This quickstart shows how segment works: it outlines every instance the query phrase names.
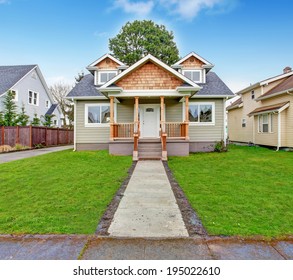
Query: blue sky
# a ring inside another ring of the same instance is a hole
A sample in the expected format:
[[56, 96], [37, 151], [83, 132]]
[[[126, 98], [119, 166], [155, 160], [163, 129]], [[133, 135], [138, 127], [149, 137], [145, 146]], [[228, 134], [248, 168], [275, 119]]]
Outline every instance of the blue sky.
[[32, 64], [38, 63], [49, 85], [60, 80], [73, 84], [75, 76], [89, 64], [108, 51], [108, 39], [115, 36], [126, 22], [138, 19], [151, 19], [157, 23], [166, 25], [167, 29], [173, 31], [181, 56], [194, 51], [215, 65], [214, 70], [227, 84], [234, 92], [255, 82], [268, 77], [280, 74], [285, 66], [293, 66], [293, 0], [273, 0], [269, 1], [255, 0], [94, 0], [73, 1], [65, 0], [0, 0], [0, 65]]

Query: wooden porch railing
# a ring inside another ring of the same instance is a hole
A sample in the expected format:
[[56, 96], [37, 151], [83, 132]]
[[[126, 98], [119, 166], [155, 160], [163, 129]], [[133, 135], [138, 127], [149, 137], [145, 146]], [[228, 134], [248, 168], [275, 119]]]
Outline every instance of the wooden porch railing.
[[188, 136], [188, 123], [186, 122], [164, 122], [166, 123], [162, 124], [162, 131], [164, 131], [167, 135], [168, 138], [185, 138], [185, 140]]
[[111, 125], [112, 137], [113, 139], [118, 138], [133, 138], [134, 134], [136, 128], [134, 123], [114, 123], [112, 124]]

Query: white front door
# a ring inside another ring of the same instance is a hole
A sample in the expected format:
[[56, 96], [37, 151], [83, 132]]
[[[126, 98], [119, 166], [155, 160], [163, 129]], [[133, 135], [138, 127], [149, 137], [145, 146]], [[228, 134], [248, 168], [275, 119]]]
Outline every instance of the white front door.
[[150, 138], [154, 137], [158, 138], [159, 137], [160, 119], [160, 105], [158, 104], [143, 104], [145, 105], [140, 105], [140, 117], [141, 133], [141, 137], [144, 138], [150, 137]]

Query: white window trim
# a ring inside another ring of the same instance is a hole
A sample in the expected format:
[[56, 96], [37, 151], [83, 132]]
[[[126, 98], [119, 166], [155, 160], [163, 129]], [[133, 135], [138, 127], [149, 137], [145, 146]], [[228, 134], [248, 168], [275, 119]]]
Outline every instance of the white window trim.
[[15, 102], [19, 101], [18, 100], [18, 91], [13, 89], [9, 90], [12, 92], [15, 92], [15, 98], [12, 100]]
[[[109, 127], [110, 125], [110, 123], [88, 123], [88, 109], [89, 107], [104, 106], [109, 106], [110, 108], [110, 103], [92, 103], [90, 104], [85, 104], [85, 116], [84, 123], [85, 127]], [[114, 105], [114, 109], [115, 111], [115, 107]], [[115, 116], [115, 112], [114, 110], [114, 114]]]
[[[241, 122], [241, 126], [242, 128], [246, 128], [247, 123], [246, 118], [242, 118]], [[242, 125], [245, 124], [245, 126]]]
[[[49, 100], [45, 100], [45, 106], [46, 108], [50, 108], [50, 101]], [[48, 105], [47, 107], [47, 103], [48, 101]]]
[[193, 82], [198, 83], [204, 83], [203, 74], [203, 73], [202, 69], [182, 69], [182, 73], [186, 78], [185, 73], [186, 72], [199, 72], [200, 74], [200, 79], [198, 81], [194, 81], [192, 80]]
[[[271, 134], [275, 133], [273, 131], [273, 124], [272, 126], [273, 118], [273, 114], [271, 113], [266, 113], [264, 114], [259, 114], [258, 117], [258, 133], [263, 134]], [[263, 120], [263, 115], [268, 115], [268, 132], [263, 132], [263, 121], [261, 125], [260, 124], [260, 120], [262, 118]], [[261, 126], [261, 130], [260, 127], [260, 125]]]
[[[215, 102], [197, 102], [189, 101], [189, 105], [212, 105], [212, 122], [207, 123], [203, 122], [193, 122], [189, 121], [189, 125], [192, 126], [215, 126]], [[184, 123], [185, 117], [185, 102], [182, 102], [183, 110], [182, 109], [183, 114], [183, 118], [182, 119]]]
[[101, 82], [101, 74], [104, 73], [115, 73], [116, 76], [118, 74], [118, 70], [99, 70], [97, 74], [98, 74], [98, 79], [97, 83], [98, 85], [102, 85], [108, 82], [109, 81], [103, 82]]
[[[32, 90], [28, 90], [28, 104], [34, 106], [39, 106], [39, 93], [35, 91]], [[29, 92], [32, 92], [33, 93], [32, 96], [32, 103], [29, 102]], [[37, 95], [37, 102], [36, 103], [38, 104], [34, 104], [33, 99], [34, 101], [34, 93], [36, 93]]]
[[[53, 121], [53, 125], [58, 126], [58, 119], [54, 119]], [[55, 123], [56, 120], [56, 125]]]

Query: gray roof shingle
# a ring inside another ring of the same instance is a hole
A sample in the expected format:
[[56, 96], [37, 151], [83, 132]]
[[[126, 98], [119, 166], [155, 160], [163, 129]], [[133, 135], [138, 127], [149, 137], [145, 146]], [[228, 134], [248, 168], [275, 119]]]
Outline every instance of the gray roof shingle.
[[206, 76], [206, 84], [200, 83], [197, 84], [203, 88], [197, 93], [196, 92], [196, 96], [202, 96], [217, 95], [221, 95], [234, 96], [234, 94], [223, 81], [219, 78], [215, 72], [210, 71]]
[[83, 79], [68, 93], [67, 97], [76, 97], [80, 96], [81, 97], [87, 97], [93, 96], [91, 97], [103, 96], [98, 90], [98, 89], [94, 84], [94, 76], [91, 74], [87, 74], [89, 75], [85, 75]]
[[55, 109], [57, 108], [58, 104], [52, 104], [48, 111], [47, 110], [46, 115], [52, 115]]
[[38, 65], [17, 65], [15, 66], [0, 66], [0, 94], [2, 94], [6, 92], [12, 87], [22, 78], [29, 72]]

